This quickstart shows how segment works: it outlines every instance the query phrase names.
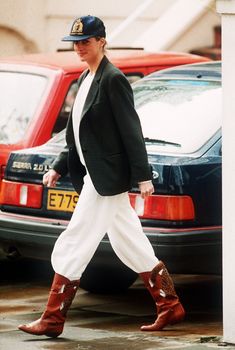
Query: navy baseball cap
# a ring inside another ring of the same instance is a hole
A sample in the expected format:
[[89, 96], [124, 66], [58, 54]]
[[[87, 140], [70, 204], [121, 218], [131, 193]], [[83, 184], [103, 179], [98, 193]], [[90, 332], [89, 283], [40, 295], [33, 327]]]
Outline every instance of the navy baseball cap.
[[88, 15], [89, 16], [84, 16], [76, 19], [73, 23], [70, 33], [70, 35], [66, 36], [61, 40], [63, 41], [78, 41], [85, 40], [92, 37], [106, 37], [105, 27], [103, 21], [97, 17]]

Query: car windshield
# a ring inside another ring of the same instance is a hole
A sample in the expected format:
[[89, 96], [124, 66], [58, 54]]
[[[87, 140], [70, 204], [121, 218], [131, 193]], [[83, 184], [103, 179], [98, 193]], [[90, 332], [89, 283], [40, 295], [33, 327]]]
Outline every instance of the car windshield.
[[133, 85], [135, 103], [141, 122], [148, 151], [154, 151], [170, 153], [193, 153], [199, 149], [218, 131], [221, 126], [222, 110], [221, 84], [219, 82], [186, 80], [159, 80], [145, 79]]
[[28, 124], [33, 117], [35, 111], [38, 106], [47, 82], [46, 77], [31, 74], [16, 72], [9, 72], [1, 71], [0, 76], [0, 143], [9, 144], [13, 144], [18, 142], [24, 137]]

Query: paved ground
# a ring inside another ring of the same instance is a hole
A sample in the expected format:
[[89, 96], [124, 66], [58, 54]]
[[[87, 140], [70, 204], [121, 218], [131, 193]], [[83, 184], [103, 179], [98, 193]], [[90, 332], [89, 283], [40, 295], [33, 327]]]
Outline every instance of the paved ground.
[[0, 350], [67, 350], [102, 350], [106, 349], [117, 350], [128, 350], [179, 349], [202, 350], [210, 348], [216, 348], [235, 349], [235, 346], [222, 343], [221, 285], [221, 281], [217, 278], [207, 278], [187, 276], [178, 276], [174, 278], [178, 292], [184, 303], [187, 313], [185, 321], [177, 325], [168, 327], [164, 331], [151, 333], [139, 332], [139, 326], [154, 320], [154, 307], [150, 297], [139, 281], [125, 293], [117, 295], [93, 295], [80, 289], [70, 311], [63, 335], [56, 339], [28, 335], [17, 330], [17, 324], [37, 319], [43, 310], [47, 297], [51, 278], [50, 265], [37, 265], [36, 269], [32, 265], [19, 263], [18, 265], [0, 261], [1, 278], [0, 283]]

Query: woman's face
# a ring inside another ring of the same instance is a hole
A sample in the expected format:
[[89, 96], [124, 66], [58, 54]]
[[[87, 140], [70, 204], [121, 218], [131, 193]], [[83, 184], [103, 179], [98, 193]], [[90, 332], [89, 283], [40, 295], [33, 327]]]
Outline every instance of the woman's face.
[[102, 54], [103, 54], [105, 42], [105, 39], [103, 38], [98, 39], [94, 38], [90, 38], [88, 39], [75, 42], [74, 43], [74, 50], [79, 56], [81, 60], [87, 62], [88, 64], [93, 62]]

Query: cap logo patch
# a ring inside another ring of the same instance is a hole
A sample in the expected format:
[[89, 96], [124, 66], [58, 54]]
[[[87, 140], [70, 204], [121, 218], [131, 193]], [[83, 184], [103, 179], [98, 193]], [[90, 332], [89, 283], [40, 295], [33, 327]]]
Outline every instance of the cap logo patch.
[[71, 31], [71, 35], [83, 35], [83, 22], [82, 24], [81, 19], [77, 19], [73, 26]]

